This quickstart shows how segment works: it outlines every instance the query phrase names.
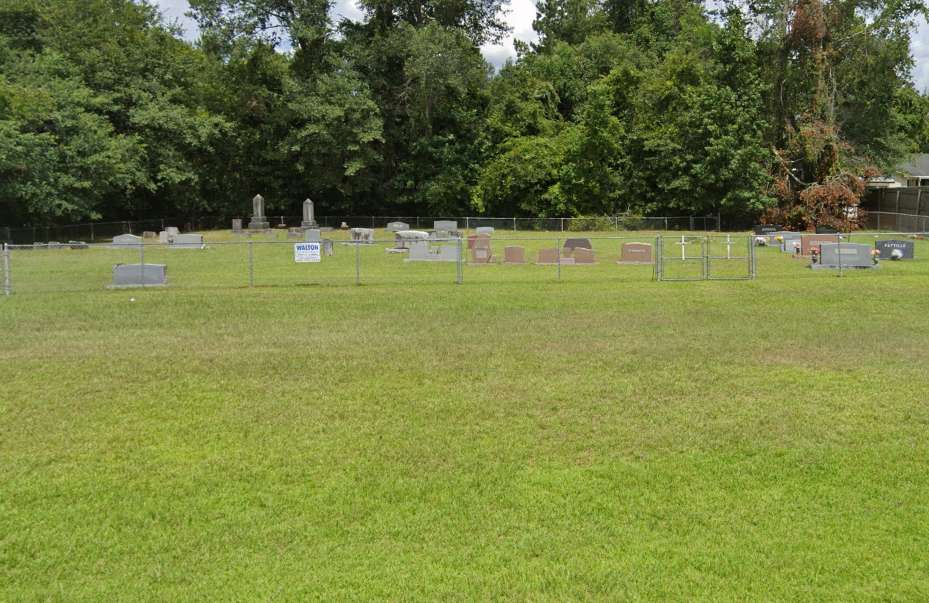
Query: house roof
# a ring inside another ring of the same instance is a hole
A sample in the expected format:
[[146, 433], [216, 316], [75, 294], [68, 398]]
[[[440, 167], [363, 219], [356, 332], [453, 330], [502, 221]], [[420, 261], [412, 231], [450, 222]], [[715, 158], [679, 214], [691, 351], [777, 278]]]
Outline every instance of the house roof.
[[896, 171], [907, 176], [929, 177], [929, 153], [915, 154], [910, 156], [908, 160], [898, 165]]

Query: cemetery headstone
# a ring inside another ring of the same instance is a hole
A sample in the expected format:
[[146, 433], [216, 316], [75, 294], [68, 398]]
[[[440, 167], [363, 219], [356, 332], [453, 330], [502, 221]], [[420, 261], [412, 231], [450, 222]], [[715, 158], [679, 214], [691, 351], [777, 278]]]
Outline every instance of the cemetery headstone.
[[180, 232], [180, 231], [178, 227], [169, 226], [165, 228], [165, 231], [169, 237], [177, 236]]
[[458, 245], [438, 245], [434, 246], [427, 240], [415, 240], [409, 242], [409, 255], [406, 261], [413, 262], [417, 261], [438, 262], [458, 262], [460, 257]]
[[387, 250], [390, 252], [397, 252], [401, 253], [408, 250], [408, 246], [417, 241], [427, 241], [429, 238], [429, 233], [424, 231], [406, 230], [395, 232], [395, 242], [394, 247]]
[[568, 238], [565, 242], [563, 246], [564, 250], [570, 255], [576, 248], [592, 249], [593, 247], [589, 239], [585, 238]]
[[771, 235], [776, 233], [782, 230], [782, 226], [778, 225], [754, 225], [753, 230], [755, 235]]
[[440, 245], [432, 248], [432, 250], [437, 257], [434, 261], [449, 262], [458, 262], [460, 257], [458, 245]]
[[144, 231], [142, 235], [143, 239], [153, 239], [157, 238], [158, 234], [156, 232], [152, 231]]
[[232, 232], [238, 234], [242, 232], [243, 228], [243, 223], [242, 219], [237, 218], [232, 220]]
[[434, 221], [433, 229], [436, 231], [442, 231], [452, 233], [457, 233], [458, 229], [457, 221], [443, 220]]
[[301, 227], [305, 229], [314, 228], [318, 228], [318, 225], [315, 219], [315, 210], [313, 201], [308, 198], [303, 202], [303, 217]]
[[183, 234], [179, 234], [171, 238], [169, 244], [169, 248], [196, 249], [203, 249], [205, 246], [202, 234], [190, 233]]
[[387, 224], [386, 231], [391, 232], [395, 232], [406, 231], [410, 230], [410, 225], [404, 222], [399, 221], [395, 221]]
[[799, 253], [801, 242], [801, 233], [789, 232], [780, 232], [779, 235], [781, 242], [781, 251], [785, 253], [794, 254]]
[[316, 228], [314, 229], [306, 229], [304, 232], [304, 242], [316, 242], [321, 243], [322, 249], [322, 253], [327, 256], [332, 256], [334, 252], [333, 240], [329, 239], [323, 239], [321, 236], [321, 229]]
[[475, 237], [471, 249], [472, 263], [485, 264], [492, 262], [492, 249], [490, 235], [480, 235]]
[[477, 227], [475, 231], [477, 235], [492, 235], [495, 231], [495, 227]]
[[111, 288], [137, 287], [140, 286], [163, 286], [167, 284], [167, 267], [163, 264], [118, 264], [113, 267]]
[[89, 245], [85, 242], [79, 241], [72, 241], [74, 240], [68, 242], [68, 246], [72, 249], [89, 249]]
[[573, 250], [572, 258], [575, 264], [595, 264], [595, 254], [593, 250], [582, 247], [578, 247]]
[[817, 235], [802, 235], [801, 240], [800, 255], [809, 257], [814, 247], [819, 247], [823, 244], [839, 242], [839, 236], [835, 235], [821, 234]]
[[263, 230], [267, 229], [271, 226], [265, 215], [265, 200], [260, 194], [256, 194], [252, 201], [253, 205], [253, 213], [248, 228], [251, 230]]
[[[557, 264], [559, 259], [559, 250], [556, 248], [544, 248], [539, 250], [536, 263], [544, 265], [552, 264]], [[562, 261], [565, 259], [563, 256]]]
[[407, 243], [409, 251], [408, 261], [429, 261], [429, 254], [430, 246], [428, 241], [420, 240], [412, 240]]
[[508, 246], [504, 248], [504, 263], [509, 264], [525, 264], [525, 251], [523, 247], [519, 246]]
[[112, 247], [137, 247], [142, 246], [143, 242], [142, 238], [138, 236], [130, 234], [117, 235], [112, 240]]
[[839, 233], [837, 229], [833, 227], [824, 225], [817, 225], [815, 229], [815, 234], [834, 234]]
[[879, 253], [879, 259], [895, 260], [914, 259], [915, 245], [913, 241], [901, 240], [880, 240], [875, 242], [875, 248]]
[[287, 234], [288, 238], [293, 238], [297, 239], [302, 238], [304, 230], [303, 228], [289, 228]]
[[373, 244], [374, 240], [374, 230], [370, 228], [351, 228], [351, 240], [354, 242], [359, 242], [365, 244]]
[[618, 264], [653, 264], [652, 248], [651, 244], [635, 242], [630, 242], [622, 244], [620, 258]]
[[810, 267], [814, 269], [871, 269], [877, 266], [873, 258], [872, 249], [869, 245], [849, 243], [820, 243], [820, 252]]

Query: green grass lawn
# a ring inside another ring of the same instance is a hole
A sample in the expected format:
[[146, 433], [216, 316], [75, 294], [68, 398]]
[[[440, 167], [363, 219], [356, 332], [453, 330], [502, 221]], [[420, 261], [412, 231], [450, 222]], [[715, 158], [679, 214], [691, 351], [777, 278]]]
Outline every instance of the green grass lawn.
[[[929, 594], [929, 243], [918, 241], [917, 260], [836, 277], [769, 249], [758, 250], [759, 279], [739, 282], [656, 283], [648, 266], [616, 266], [619, 241], [598, 241], [598, 265], [557, 270], [554, 266], [466, 266], [463, 285], [455, 285], [455, 265], [410, 265], [376, 247], [362, 250], [362, 287], [354, 283], [354, 250], [341, 246], [320, 265], [294, 265], [288, 244], [256, 246], [256, 286], [248, 289], [244, 246], [222, 246], [219, 238], [206, 251], [146, 250], [146, 260], [168, 262], [171, 286], [156, 290], [105, 290], [111, 266], [127, 252], [112, 250], [15, 252], [13, 297], [0, 298], [0, 600], [433, 600], [437, 599], [926, 600]], [[534, 250], [550, 243], [526, 242]]]

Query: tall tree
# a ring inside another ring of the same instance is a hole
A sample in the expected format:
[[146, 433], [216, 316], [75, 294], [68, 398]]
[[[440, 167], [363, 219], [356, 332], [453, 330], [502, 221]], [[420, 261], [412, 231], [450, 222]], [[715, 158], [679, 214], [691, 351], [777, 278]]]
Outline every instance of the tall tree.
[[873, 172], [873, 166], [889, 166], [906, 148], [894, 114], [896, 93], [910, 77], [909, 34], [915, 17], [926, 12], [924, 3], [914, 0], [779, 0], [749, 5], [759, 25], [760, 49], [772, 88], [770, 104], [774, 117], [768, 137], [777, 159], [774, 171], [781, 208], [771, 218], [809, 227], [819, 223], [845, 227], [853, 224], [863, 187], [861, 177]]

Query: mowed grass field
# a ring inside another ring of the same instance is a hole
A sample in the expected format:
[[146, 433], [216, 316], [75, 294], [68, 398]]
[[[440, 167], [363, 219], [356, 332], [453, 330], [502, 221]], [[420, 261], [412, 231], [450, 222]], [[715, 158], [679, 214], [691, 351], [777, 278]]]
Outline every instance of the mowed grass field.
[[917, 259], [836, 277], [769, 249], [760, 250], [755, 281], [652, 283], [650, 266], [616, 266], [619, 241], [600, 242], [597, 266], [572, 267], [534, 266], [466, 266], [463, 285], [455, 285], [455, 265], [412, 265], [374, 245], [362, 259], [363, 286], [354, 286], [354, 249], [340, 246], [319, 265], [294, 265], [289, 245], [266, 245], [256, 252], [255, 288], [248, 288], [243, 246], [217, 245], [204, 251], [147, 250], [147, 261], [166, 260], [172, 285], [163, 290], [105, 290], [116, 250], [13, 252], [15, 295], [0, 299], [0, 600], [618, 600], [926, 600], [929, 589], [929, 243], [917, 241]]

